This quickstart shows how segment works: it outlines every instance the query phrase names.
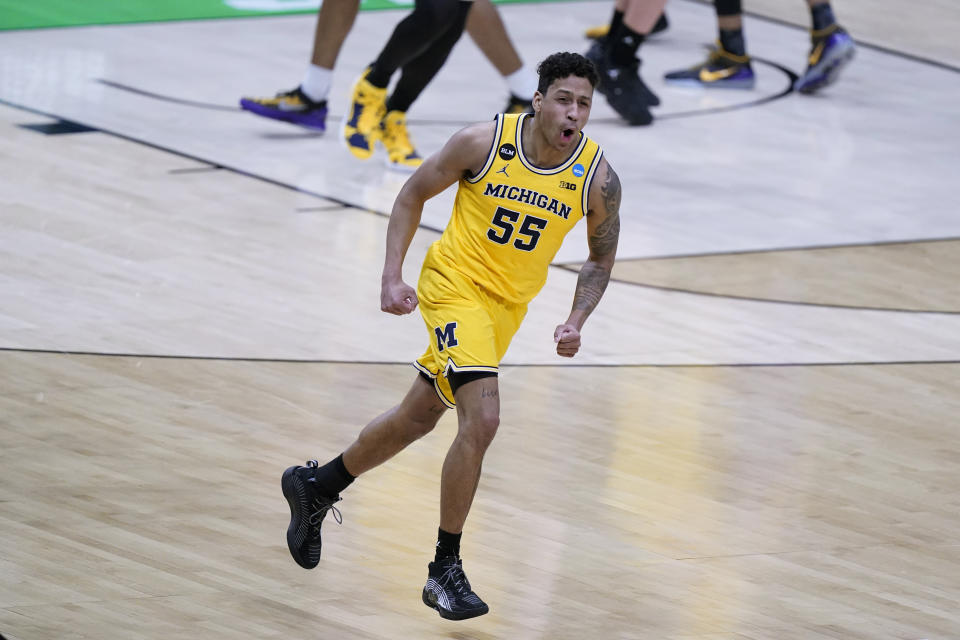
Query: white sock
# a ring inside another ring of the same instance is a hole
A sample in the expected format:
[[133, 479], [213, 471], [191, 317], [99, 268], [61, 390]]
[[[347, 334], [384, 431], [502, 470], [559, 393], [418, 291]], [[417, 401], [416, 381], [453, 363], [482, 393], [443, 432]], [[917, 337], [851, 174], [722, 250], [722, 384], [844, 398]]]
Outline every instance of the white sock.
[[306, 75], [300, 87], [302, 91], [307, 97], [316, 102], [322, 101], [326, 99], [332, 83], [333, 70], [310, 64], [307, 69]]
[[538, 86], [538, 77], [524, 64], [520, 69], [504, 78], [511, 93], [516, 96], [531, 101]]

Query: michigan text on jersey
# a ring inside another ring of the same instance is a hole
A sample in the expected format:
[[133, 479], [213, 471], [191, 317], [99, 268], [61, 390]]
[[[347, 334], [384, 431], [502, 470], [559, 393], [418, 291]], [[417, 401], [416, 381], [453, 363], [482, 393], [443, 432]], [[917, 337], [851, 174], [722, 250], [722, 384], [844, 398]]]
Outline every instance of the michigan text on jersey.
[[502, 184], [495, 184], [487, 182], [485, 186], [484, 196], [489, 196], [497, 198], [512, 200], [532, 205], [551, 212], [567, 220], [572, 207], [549, 196], [530, 189]]

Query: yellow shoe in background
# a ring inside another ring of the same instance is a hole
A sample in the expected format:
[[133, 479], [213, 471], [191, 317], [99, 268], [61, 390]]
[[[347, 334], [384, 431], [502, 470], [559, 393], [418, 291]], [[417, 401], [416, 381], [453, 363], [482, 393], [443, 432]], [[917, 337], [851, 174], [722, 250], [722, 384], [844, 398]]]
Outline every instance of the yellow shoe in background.
[[344, 121], [342, 137], [347, 147], [353, 155], [360, 159], [367, 159], [372, 155], [376, 140], [380, 133], [379, 125], [386, 112], [386, 103], [387, 89], [374, 87], [365, 79], [370, 69], [366, 69], [354, 86], [349, 108]]
[[387, 151], [388, 156], [387, 161], [388, 166], [395, 169], [410, 171], [416, 170], [423, 162], [421, 157], [416, 151], [410, 139], [406, 124], [406, 113], [399, 111], [390, 111], [383, 119], [380, 124], [380, 139]]
[[609, 32], [609, 24], [605, 24], [587, 28], [584, 33], [586, 38], [595, 40], [605, 38]]

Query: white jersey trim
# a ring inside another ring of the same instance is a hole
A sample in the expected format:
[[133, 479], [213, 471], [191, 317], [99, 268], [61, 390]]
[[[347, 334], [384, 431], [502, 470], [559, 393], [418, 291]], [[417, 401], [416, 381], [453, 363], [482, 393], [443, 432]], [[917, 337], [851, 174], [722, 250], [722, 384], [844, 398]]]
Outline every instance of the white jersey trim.
[[466, 182], [474, 184], [478, 183], [489, 171], [492, 167], [499, 147], [503, 129], [503, 114], [497, 114], [496, 119], [496, 127], [494, 135], [488, 155], [485, 164], [475, 177], [463, 178]]

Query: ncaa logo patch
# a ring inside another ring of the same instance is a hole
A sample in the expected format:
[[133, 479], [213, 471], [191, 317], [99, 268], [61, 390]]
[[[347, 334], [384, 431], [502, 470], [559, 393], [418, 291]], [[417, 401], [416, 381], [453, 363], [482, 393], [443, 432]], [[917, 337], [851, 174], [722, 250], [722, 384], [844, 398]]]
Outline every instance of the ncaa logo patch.
[[512, 144], [506, 143], [501, 145], [498, 151], [498, 154], [501, 159], [508, 161], [512, 160], [516, 155], [516, 148]]
[[585, 174], [585, 169], [583, 165], [578, 163], [574, 165], [572, 169], [572, 173], [577, 177], [581, 177]]

